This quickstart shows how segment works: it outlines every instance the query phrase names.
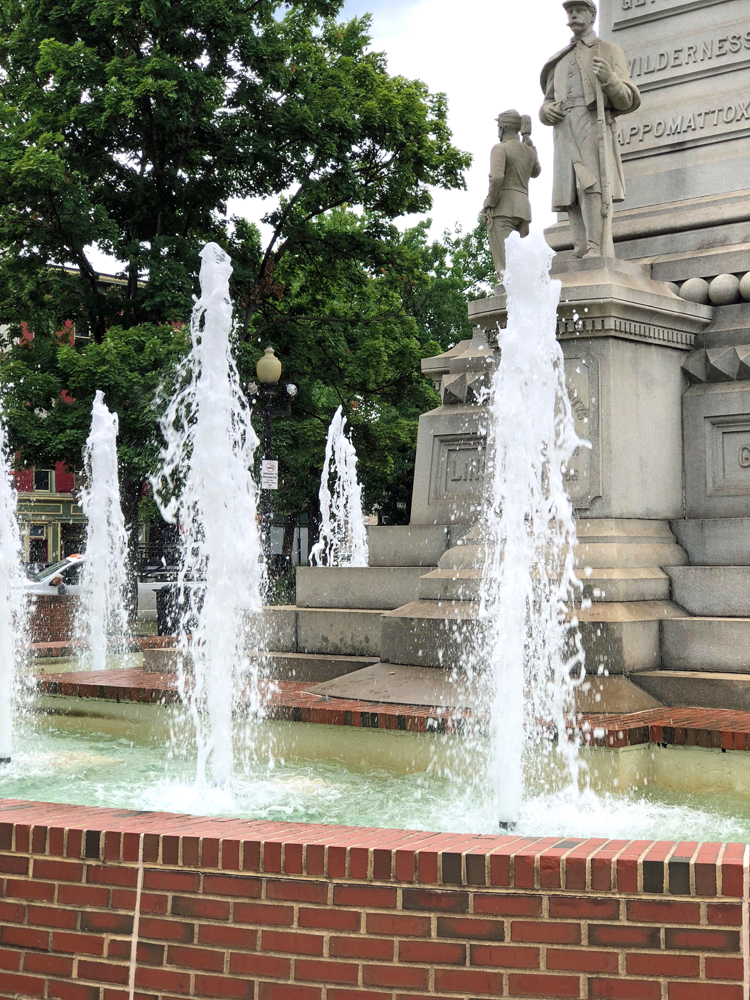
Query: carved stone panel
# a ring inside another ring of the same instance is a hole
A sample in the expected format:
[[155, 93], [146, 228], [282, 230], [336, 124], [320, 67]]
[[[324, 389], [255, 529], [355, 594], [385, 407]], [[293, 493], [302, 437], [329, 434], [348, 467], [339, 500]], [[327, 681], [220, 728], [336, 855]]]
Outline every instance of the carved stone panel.
[[612, 11], [612, 25], [615, 30], [624, 28], [629, 25], [634, 25], [667, 17], [673, 14], [695, 9], [713, 6], [725, 0], [609, 0]]
[[750, 383], [746, 381], [691, 385], [683, 397], [684, 428], [686, 517], [693, 518], [750, 517]]
[[707, 480], [709, 496], [750, 496], [750, 414], [736, 414], [706, 418], [707, 446]]
[[481, 497], [486, 463], [485, 439], [481, 436], [468, 434], [452, 435], [436, 435], [433, 439], [433, 457], [431, 470], [430, 503], [439, 502], [455, 497], [460, 498]]
[[599, 380], [599, 361], [586, 353], [579, 356], [565, 356], [565, 376], [568, 394], [575, 423], [575, 429], [579, 438], [586, 443], [577, 449], [565, 475], [566, 488], [575, 509], [586, 509], [590, 507], [593, 499], [601, 495], [599, 408], [600, 399]]

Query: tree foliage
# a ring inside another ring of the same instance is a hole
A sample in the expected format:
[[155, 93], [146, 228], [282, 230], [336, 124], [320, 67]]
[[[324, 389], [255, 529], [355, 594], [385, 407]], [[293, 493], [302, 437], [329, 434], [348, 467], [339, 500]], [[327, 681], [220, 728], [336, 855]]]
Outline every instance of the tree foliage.
[[445, 233], [442, 241], [429, 241], [429, 219], [402, 233], [395, 226], [340, 208], [315, 221], [319, 233], [303, 251], [287, 253], [276, 274], [284, 294], [266, 301], [255, 311], [247, 338], [237, 346], [240, 369], [249, 381], [258, 352], [271, 340], [284, 364], [283, 382], [293, 382], [301, 387], [288, 417], [275, 422], [274, 451], [281, 461], [282, 487], [276, 501], [277, 512], [293, 515], [315, 508], [327, 426], [337, 406], [342, 405], [352, 427], [368, 509], [376, 508], [392, 523], [408, 520], [419, 414], [439, 404], [439, 398], [420, 370], [421, 359], [441, 352], [472, 335], [465, 300], [488, 293], [495, 270], [481, 224], [470, 233]]
[[[274, 232], [254, 263], [254, 281], [248, 283], [244, 307], [247, 315], [277, 291], [274, 272], [289, 249], [315, 238], [314, 220], [337, 204], [359, 205], [388, 218], [429, 208], [431, 185], [457, 187], [468, 158], [451, 145], [444, 96], [430, 94], [422, 83], [388, 75], [383, 56], [368, 50], [367, 19], [336, 23], [340, 0], [301, 0], [284, 13], [278, 0], [147, 0], [2, 0], [0, 111], [0, 318], [18, 316], [18, 307], [56, 310], [55, 321], [83, 317], [98, 340], [109, 326], [185, 320], [195, 283], [197, 252], [208, 239], [226, 242], [229, 198], [272, 198], [267, 219]], [[126, 265], [123, 284], [101, 289], [87, 249], [93, 243]]]
[[[402, 496], [419, 413], [436, 402], [430, 384], [420, 375], [419, 360], [466, 331], [456, 293], [476, 281], [459, 262], [473, 251], [461, 236], [441, 249], [428, 245], [425, 225], [400, 235], [392, 221], [404, 214], [429, 211], [431, 187], [460, 188], [469, 158], [451, 144], [445, 96], [430, 93], [423, 83], [388, 74], [384, 55], [370, 51], [367, 17], [339, 22], [341, 0], [303, 0], [287, 7], [276, 0], [33, 0], [0, 0], [0, 323], [7, 324], [9, 349], [0, 362], [4, 379], [13, 386], [7, 405], [14, 445], [29, 464], [63, 459], [77, 467], [96, 388], [121, 417], [120, 460], [129, 483], [141, 482], [154, 455], [155, 416], [149, 398], [187, 343], [179, 325], [188, 319], [201, 245], [213, 239], [233, 255], [239, 365], [247, 381], [266, 341], [276, 344], [288, 379], [301, 387], [290, 418], [277, 421], [275, 432], [286, 475], [279, 505], [289, 515], [307, 509], [317, 490], [325, 428], [339, 402], [349, 410], [372, 503], [398, 479]], [[261, 228], [227, 215], [230, 199], [261, 199], [266, 211]], [[90, 258], [92, 244], [124, 263], [117, 281], [102, 284]], [[92, 338], [71, 343], [66, 322]], [[19, 338], [21, 319], [34, 331], [33, 344]]]

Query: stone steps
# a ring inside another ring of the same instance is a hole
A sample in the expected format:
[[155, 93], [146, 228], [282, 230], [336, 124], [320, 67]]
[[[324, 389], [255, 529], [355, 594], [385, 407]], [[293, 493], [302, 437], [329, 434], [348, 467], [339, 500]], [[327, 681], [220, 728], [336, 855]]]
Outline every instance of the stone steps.
[[706, 617], [664, 619], [661, 624], [661, 666], [664, 671], [697, 671], [703, 673], [750, 673], [750, 618]]
[[719, 517], [717, 518], [700, 518], [672, 521], [671, 526], [681, 546], [687, 551], [691, 565], [697, 566], [716, 565], [750, 565], [750, 517]]
[[667, 571], [672, 583], [673, 599], [691, 615], [706, 617], [750, 617], [750, 566], [692, 565], [690, 566], [670, 567]]
[[411, 524], [391, 526], [371, 526], [368, 530], [369, 567], [407, 567], [420, 566], [429, 567], [436, 566], [443, 552], [452, 544], [451, 535], [458, 537], [466, 529], [456, 525], [450, 529], [445, 525], [435, 524]]
[[380, 610], [327, 608], [303, 608], [292, 606], [270, 606], [263, 609], [263, 626], [275, 651], [373, 657], [378, 658], [380, 644]]
[[468, 652], [480, 639], [479, 606], [475, 601], [453, 601], [417, 600], [394, 611], [384, 613], [382, 620], [380, 655], [384, 662], [427, 667], [449, 667], [465, 665]]
[[331, 608], [351, 610], [391, 610], [409, 603], [417, 598], [420, 578], [430, 567], [416, 566], [325, 567], [298, 567], [296, 573], [296, 599], [298, 608]]
[[[479, 605], [474, 601], [421, 599], [382, 615], [381, 660], [393, 663], [449, 668], [464, 666], [473, 645], [481, 640]], [[659, 626], [663, 619], [684, 616], [684, 611], [669, 601], [600, 602], [578, 613], [580, 628], [589, 673], [596, 674], [601, 667], [612, 674], [659, 668], [660, 639]], [[467, 570], [444, 571], [456, 575], [453, 582], [457, 585], [471, 581], [465, 575]], [[441, 586], [448, 578], [431, 574], [422, 579], [422, 586], [431, 580]]]
[[653, 697], [669, 706], [732, 709], [740, 711], [750, 711], [750, 674], [676, 670], [657, 670], [640, 672], [629, 677], [633, 682]]
[[274, 679], [319, 683], [363, 669], [378, 661], [376, 656], [347, 656], [327, 654], [285, 653], [267, 652], [265, 656], [267, 667], [265, 675]]
[[591, 572], [579, 572], [585, 598], [599, 602], [622, 602], [668, 600], [670, 596], [670, 580], [666, 573], [658, 567], [632, 568], [605, 568], [591, 569]]
[[[607, 568], [593, 569], [580, 577], [583, 585], [583, 597], [600, 602], [613, 603], [643, 601], [668, 600], [670, 596], [670, 578], [660, 568]], [[418, 595], [421, 600], [479, 600], [482, 571], [474, 568], [442, 568], [425, 573], [418, 582]]]

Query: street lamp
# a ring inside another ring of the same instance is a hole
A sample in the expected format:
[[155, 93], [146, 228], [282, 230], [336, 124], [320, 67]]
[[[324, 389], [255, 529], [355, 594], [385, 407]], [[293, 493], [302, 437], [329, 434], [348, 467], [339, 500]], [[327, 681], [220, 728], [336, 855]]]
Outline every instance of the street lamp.
[[[278, 489], [278, 463], [271, 460], [272, 428], [272, 420], [274, 416], [288, 416], [291, 408], [274, 409], [273, 404], [276, 391], [282, 371], [281, 361], [276, 357], [273, 347], [269, 345], [256, 365], [256, 372], [262, 395], [261, 407], [263, 423], [263, 460], [261, 470], [261, 532], [266, 564], [269, 565], [271, 554], [271, 489]], [[285, 388], [286, 395], [291, 399], [297, 394], [297, 387], [289, 383]]]

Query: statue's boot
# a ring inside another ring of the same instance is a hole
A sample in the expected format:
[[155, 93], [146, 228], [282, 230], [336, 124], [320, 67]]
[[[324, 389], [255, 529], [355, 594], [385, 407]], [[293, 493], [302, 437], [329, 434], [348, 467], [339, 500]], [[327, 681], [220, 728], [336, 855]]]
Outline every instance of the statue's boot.
[[572, 238], [574, 247], [574, 256], [581, 259], [586, 253], [588, 248], [587, 233], [580, 205], [577, 203], [569, 207], [568, 212]]
[[587, 192], [582, 199], [582, 219], [587, 236], [585, 258], [602, 257], [601, 250], [603, 230], [602, 203], [602, 195], [597, 192]]

